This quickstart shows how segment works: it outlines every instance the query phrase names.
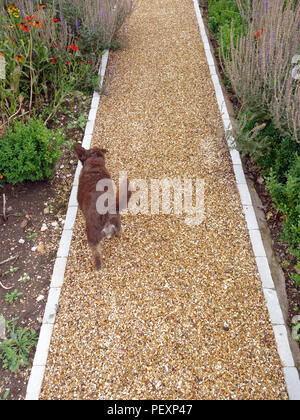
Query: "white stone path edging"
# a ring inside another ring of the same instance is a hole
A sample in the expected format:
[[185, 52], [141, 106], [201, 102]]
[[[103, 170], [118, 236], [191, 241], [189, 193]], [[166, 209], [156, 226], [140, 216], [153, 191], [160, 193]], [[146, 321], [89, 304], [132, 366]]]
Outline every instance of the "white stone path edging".
[[[235, 175], [240, 195], [254, 253], [269, 313], [270, 318], [274, 333], [279, 355], [281, 359], [288, 392], [290, 400], [300, 400], [300, 381], [298, 372], [293, 358], [288, 339], [287, 331], [282, 312], [271, 274], [270, 269], [256, 217], [250, 194], [243, 169], [239, 151], [230, 149], [230, 151]], [[212, 79], [214, 86], [218, 104], [224, 125], [225, 131], [233, 129], [231, 123], [225, 100], [216, 69], [214, 60], [199, 5], [198, 0], [193, 0], [197, 18]], [[234, 139], [231, 136], [227, 141], [230, 148], [234, 145]]]
[[[79, 162], [74, 176], [73, 187], [71, 192], [63, 231], [54, 267], [46, 306], [32, 368], [28, 384], [25, 400], [38, 400], [40, 393], [44, 376], [49, 349], [60, 295], [63, 284], [65, 271], [72, 237], [74, 224], [76, 219], [78, 208], [77, 195], [79, 175], [82, 167], [81, 163]], [[89, 115], [82, 144], [86, 149], [90, 148], [98, 107], [100, 100], [100, 93], [94, 92]], [[102, 88], [108, 60], [109, 52], [107, 49], [103, 54], [99, 71], [100, 79], [100, 90]]]

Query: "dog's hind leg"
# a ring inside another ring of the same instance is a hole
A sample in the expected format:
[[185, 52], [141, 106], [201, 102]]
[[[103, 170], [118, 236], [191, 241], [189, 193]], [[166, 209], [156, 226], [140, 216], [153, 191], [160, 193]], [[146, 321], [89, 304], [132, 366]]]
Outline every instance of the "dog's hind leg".
[[89, 244], [91, 249], [94, 261], [94, 267], [95, 265], [96, 270], [100, 271], [102, 266], [101, 255], [101, 246], [99, 242], [97, 245], [91, 244]]

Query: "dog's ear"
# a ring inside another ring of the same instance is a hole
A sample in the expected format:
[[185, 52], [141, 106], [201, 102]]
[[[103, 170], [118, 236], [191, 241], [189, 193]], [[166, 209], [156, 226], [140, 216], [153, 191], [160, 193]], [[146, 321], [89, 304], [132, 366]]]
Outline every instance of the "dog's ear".
[[79, 160], [83, 163], [87, 158], [87, 150], [83, 148], [80, 144], [76, 143], [75, 143], [73, 147], [76, 154]]
[[99, 148], [100, 147], [95, 147], [92, 149], [90, 150], [97, 155], [97, 156], [102, 157], [104, 158], [105, 154], [109, 151], [107, 149]]
[[99, 151], [103, 154], [110, 152], [106, 149], [98, 148]]

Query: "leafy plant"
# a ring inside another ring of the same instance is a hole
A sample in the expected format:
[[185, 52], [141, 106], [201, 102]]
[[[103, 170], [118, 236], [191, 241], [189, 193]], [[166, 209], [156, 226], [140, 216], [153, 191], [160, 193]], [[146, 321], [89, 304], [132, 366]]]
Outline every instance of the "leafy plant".
[[3, 274], [8, 275], [8, 274], [12, 275], [16, 272], [17, 272], [19, 268], [17, 267], [10, 266], [9, 270], [8, 270]]
[[295, 333], [295, 339], [299, 344], [300, 342], [300, 335], [299, 337], [300, 329], [300, 321], [293, 323], [293, 330]]
[[25, 328], [20, 327], [16, 328], [18, 318], [16, 318], [6, 322], [7, 333], [9, 334], [9, 338], [0, 344], [0, 360], [2, 360], [2, 364], [3, 368], [8, 368], [12, 372], [18, 371], [20, 367], [25, 366], [30, 366], [29, 358], [31, 350], [37, 345], [38, 338], [36, 333], [33, 329], [29, 330]]
[[23, 277], [22, 277], [17, 281], [24, 283], [26, 283], [30, 281], [31, 280], [29, 274], [27, 273], [25, 273]]
[[296, 274], [292, 273], [291, 276], [295, 282], [297, 286], [300, 286], [300, 275], [298, 274]]
[[27, 235], [27, 239], [31, 241], [33, 241], [38, 235], [39, 234], [34, 232], [32, 233], [28, 233]]
[[23, 293], [18, 291], [17, 289], [13, 289], [15, 290], [9, 294], [6, 294], [5, 298], [6, 302], [10, 303], [11, 304], [17, 300], [18, 300], [19, 297], [23, 295]]
[[46, 179], [51, 177], [56, 163], [61, 154], [60, 149], [63, 139], [61, 132], [54, 133], [53, 131], [46, 128], [42, 120], [32, 118], [25, 123], [22, 121], [16, 122], [13, 127], [9, 128], [6, 136], [2, 141], [0, 138], [0, 171], [5, 181], [13, 184], [27, 180], [36, 181]]
[[10, 389], [6, 389], [2, 397], [0, 397], [0, 401], [8, 400], [7, 399], [7, 398], [10, 392]]
[[283, 234], [283, 239], [287, 240], [293, 247], [297, 247], [300, 243], [300, 156], [297, 156], [286, 174], [286, 181], [280, 181], [272, 168], [269, 177], [267, 178], [268, 182], [267, 188], [269, 189], [276, 206], [285, 216], [284, 226], [285, 230]]
[[234, 37], [235, 39], [242, 33], [243, 29], [243, 20], [241, 15], [237, 4], [235, 0], [208, 0], [208, 22], [209, 30], [215, 34], [219, 45], [223, 44], [223, 47], [226, 52], [230, 46], [231, 36], [231, 28], [233, 28]]
[[80, 114], [76, 122], [77, 125], [83, 132], [85, 128], [88, 121], [88, 119], [84, 114]]

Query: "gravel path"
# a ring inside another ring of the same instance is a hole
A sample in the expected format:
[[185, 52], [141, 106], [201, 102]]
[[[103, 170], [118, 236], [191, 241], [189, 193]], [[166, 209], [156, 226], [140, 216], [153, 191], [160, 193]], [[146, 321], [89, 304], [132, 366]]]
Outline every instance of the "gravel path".
[[103, 270], [101, 274], [94, 272], [84, 233], [84, 222], [80, 213], [77, 219], [61, 299], [41, 395], [43, 399], [287, 399], [284, 379], [244, 218], [230, 158], [222, 130], [222, 123], [211, 81], [192, 1], [186, 0], [142, 0], [126, 27], [129, 42], [125, 49], [112, 54], [110, 60], [116, 71], [108, 95], [101, 99], [93, 142], [110, 150], [106, 164], [117, 181], [119, 171], [127, 170], [129, 179], [174, 178], [200, 178], [205, 180], [205, 220], [201, 225], [191, 228], [184, 223], [185, 215], [128, 215], [123, 218], [124, 237], [103, 243]]

